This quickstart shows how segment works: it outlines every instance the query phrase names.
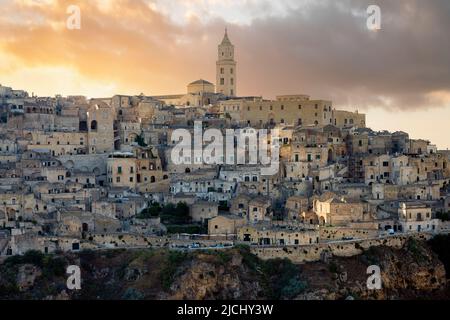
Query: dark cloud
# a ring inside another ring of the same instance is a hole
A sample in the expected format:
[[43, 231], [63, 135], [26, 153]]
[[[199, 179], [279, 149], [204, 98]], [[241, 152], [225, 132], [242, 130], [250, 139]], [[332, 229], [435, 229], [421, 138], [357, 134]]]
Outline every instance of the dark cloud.
[[238, 28], [233, 37], [240, 52], [241, 88], [252, 93], [269, 93], [273, 95], [280, 93], [302, 92], [309, 93], [316, 97], [332, 98], [339, 105], [352, 104], [363, 107], [375, 105], [396, 108], [412, 108], [440, 106], [444, 103], [450, 103], [435, 92], [450, 91], [450, 37], [448, 33], [450, 29], [450, 2], [445, 0], [376, 1], [382, 12], [382, 30], [375, 32], [366, 29], [366, 8], [374, 1], [352, 1], [322, 1], [321, 5], [311, 6], [305, 11], [291, 11], [288, 17], [257, 20], [249, 27]]

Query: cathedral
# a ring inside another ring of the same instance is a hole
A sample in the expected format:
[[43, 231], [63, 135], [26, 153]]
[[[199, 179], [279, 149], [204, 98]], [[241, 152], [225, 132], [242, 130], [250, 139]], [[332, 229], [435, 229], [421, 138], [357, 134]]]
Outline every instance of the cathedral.
[[234, 47], [229, 38], [227, 30], [226, 30], [222, 41], [218, 46], [218, 56], [216, 64], [216, 85], [206, 80], [200, 79], [193, 82], [187, 85], [187, 94], [155, 96], [152, 97], [163, 102], [167, 105], [182, 106], [205, 106], [215, 104], [220, 100], [224, 100], [236, 97], [237, 92], [236, 87], [237, 71], [236, 69], [237, 63], [234, 58]]

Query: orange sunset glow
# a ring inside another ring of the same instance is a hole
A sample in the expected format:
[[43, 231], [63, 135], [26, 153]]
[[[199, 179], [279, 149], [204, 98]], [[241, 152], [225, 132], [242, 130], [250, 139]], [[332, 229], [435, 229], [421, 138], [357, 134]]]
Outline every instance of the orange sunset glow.
[[[226, 26], [236, 47], [236, 58], [239, 63], [239, 92], [243, 95], [261, 95], [270, 99], [279, 94], [303, 93], [332, 100], [335, 106], [350, 110], [364, 110], [376, 129], [384, 129], [382, 112], [388, 111], [398, 115], [397, 123], [414, 136], [430, 131], [432, 139], [442, 147], [450, 146], [431, 129], [428, 121], [413, 126], [432, 112], [443, 119], [450, 115], [449, 39], [445, 32], [448, 28], [448, 6], [445, 1], [379, 1], [383, 11], [383, 28], [377, 32], [369, 32], [365, 27], [365, 1], [348, 1], [340, 5], [328, 1], [326, 6], [305, 0], [295, 1], [239, 0], [222, 2], [211, 0], [94, 0], [84, 1], [62, 0], [0, 0], [2, 15], [0, 19], [0, 83], [43, 96], [66, 95], [85, 95], [89, 97], [104, 97], [116, 94], [143, 94], [152, 95], [183, 93], [187, 83], [200, 78], [214, 81], [216, 48]], [[66, 9], [71, 5], [78, 5], [81, 11], [81, 30], [66, 29], [66, 21], [70, 15]], [[402, 122], [408, 110], [409, 124]], [[427, 15], [417, 15], [426, 10]]]

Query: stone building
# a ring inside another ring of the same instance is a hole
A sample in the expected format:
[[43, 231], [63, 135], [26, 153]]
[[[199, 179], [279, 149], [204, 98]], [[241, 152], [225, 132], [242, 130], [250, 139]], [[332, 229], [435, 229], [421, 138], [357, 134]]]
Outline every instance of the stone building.
[[[238, 98], [219, 102], [222, 112], [228, 114], [234, 123], [238, 123], [242, 125], [248, 125], [255, 128], [259, 128], [267, 126], [274, 126], [278, 124], [285, 125], [309, 127], [325, 127], [323, 126], [334, 124], [332, 102], [325, 100], [310, 100], [309, 96], [305, 95], [292, 95], [290, 96], [279, 96], [274, 100], [266, 100], [257, 97], [253, 98]], [[354, 120], [354, 127], [365, 127], [365, 116], [366, 115], [354, 113], [354, 118], [362, 118], [359, 120]]]
[[301, 220], [302, 214], [308, 212], [309, 210], [309, 201], [308, 197], [294, 196], [290, 197], [286, 200], [285, 208], [287, 214], [287, 218], [291, 220]]
[[347, 199], [332, 193], [326, 193], [319, 197], [316, 197], [313, 201], [313, 210], [317, 215], [319, 219], [320, 225], [325, 226], [323, 225], [344, 226], [354, 222], [360, 222], [368, 220], [372, 217], [367, 214], [366, 205], [360, 201], [351, 199]]
[[87, 112], [88, 134], [88, 139], [89, 153], [108, 153], [113, 152], [115, 148], [114, 123], [115, 116], [112, 108], [105, 103], [101, 103], [99, 102], [90, 106]]
[[237, 64], [234, 58], [234, 47], [229, 39], [228, 34], [226, 29], [225, 34], [223, 39], [221, 43], [218, 47], [218, 59], [216, 65], [216, 78], [217, 92], [226, 96], [231, 97], [237, 96], [237, 73], [236, 66]]
[[432, 218], [432, 212], [430, 207], [423, 203], [419, 202], [403, 202], [399, 203], [398, 214], [398, 218], [404, 232], [412, 232], [433, 231], [435, 227], [435, 224]]
[[217, 203], [213, 203], [205, 201], [199, 201], [197, 202], [196, 202], [190, 206], [190, 215], [192, 219], [193, 222], [204, 222], [215, 217], [219, 215], [218, 205]]
[[208, 221], [208, 235], [236, 235], [238, 229], [246, 224], [246, 219], [235, 215], [219, 215], [209, 220]]
[[293, 226], [281, 226], [262, 224], [251, 226], [245, 226], [239, 229], [238, 234], [238, 240], [251, 244], [256, 245], [280, 246], [303, 245], [307, 245], [319, 243], [319, 230], [307, 230]]

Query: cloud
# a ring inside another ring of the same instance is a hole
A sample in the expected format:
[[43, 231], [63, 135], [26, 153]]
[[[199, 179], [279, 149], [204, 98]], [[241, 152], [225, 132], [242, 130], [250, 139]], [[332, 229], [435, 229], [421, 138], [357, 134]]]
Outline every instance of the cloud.
[[[311, 6], [307, 9], [292, 11], [288, 17], [267, 19], [257, 21], [247, 30], [241, 27], [237, 35], [240, 49], [246, 52], [240, 64], [241, 68], [245, 68], [251, 63], [251, 69], [244, 73], [244, 79], [240, 78], [244, 83], [252, 83], [251, 91], [260, 90], [261, 93], [285, 93], [303, 91], [317, 97], [331, 98], [339, 105], [353, 105], [361, 107], [382, 106], [388, 108], [422, 108], [436, 106], [450, 105], [450, 100], [442, 99], [440, 104], [428, 98], [431, 93], [437, 91], [449, 92], [450, 88], [450, 38], [445, 30], [450, 30], [450, 5], [448, 1], [433, 1], [378, 1], [382, 11], [382, 30], [376, 33], [370, 32], [366, 29], [365, 11], [369, 1], [323, 1], [321, 5]], [[251, 78], [265, 80], [251, 82]], [[254, 75], [245, 79], [251, 71]], [[251, 48], [257, 49], [249, 54]]]
[[[245, 95], [255, 94], [273, 98], [276, 94], [307, 93], [313, 97], [333, 100], [336, 106], [363, 109], [378, 107], [394, 110], [421, 109], [450, 106], [450, 38], [447, 33], [450, 28], [450, 2], [446, 0], [377, 0], [382, 12], [382, 30], [371, 33], [366, 27], [366, 9], [373, 1], [344, 0], [339, 2], [331, 0], [299, 1], [238, 0], [234, 1], [200, 0], [113, 0], [79, 1], [82, 17], [82, 30], [65, 30], [66, 7], [78, 1], [56, 0], [0, 0], [3, 14], [0, 18], [0, 55], [15, 63], [0, 62], [1, 82], [7, 85], [8, 79], [15, 79], [21, 87], [51, 94], [54, 87], [75, 95], [81, 87], [90, 97], [117, 93], [140, 94], [183, 93], [187, 83], [198, 78], [215, 79], [216, 48], [226, 25], [236, 47], [238, 64], [238, 93]], [[63, 67], [62, 78], [69, 78], [67, 86], [58, 86], [54, 71], [43, 84], [27, 81], [25, 70], [46, 77], [46, 70], [58, 70]], [[94, 85], [70, 85], [78, 82], [88, 82]]]

